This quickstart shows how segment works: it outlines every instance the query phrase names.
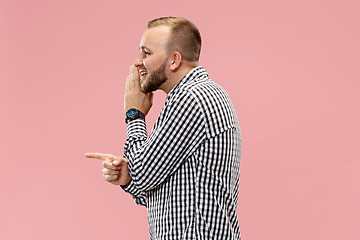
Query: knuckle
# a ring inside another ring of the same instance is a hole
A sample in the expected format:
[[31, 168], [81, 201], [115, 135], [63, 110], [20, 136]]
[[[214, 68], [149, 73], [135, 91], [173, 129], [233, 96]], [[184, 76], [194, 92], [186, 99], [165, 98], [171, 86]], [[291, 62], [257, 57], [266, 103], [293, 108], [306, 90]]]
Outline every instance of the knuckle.
[[104, 178], [106, 181], [111, 181], [111, 176], [107, 174], [106, 175], [105, 173]]
[[109, 168], [110, 165], [111, 167], [111, 165], [108, 161], [104, 161], [103, 164], [104, 169], [105, 168]]

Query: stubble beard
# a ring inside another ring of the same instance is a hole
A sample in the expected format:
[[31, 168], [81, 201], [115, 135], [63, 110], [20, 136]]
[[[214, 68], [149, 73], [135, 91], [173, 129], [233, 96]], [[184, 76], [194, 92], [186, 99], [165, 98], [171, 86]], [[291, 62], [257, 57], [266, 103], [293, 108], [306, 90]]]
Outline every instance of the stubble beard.
[[145, 84], [141, 84], [141, 91], [145, 93], [153, 92], [154, 91], [158, 89], [168, 78], [165, 73], [165, 71], [166, 63], [164, 62], [158, 69], [149, 74], [146, 80], [145, 79]]

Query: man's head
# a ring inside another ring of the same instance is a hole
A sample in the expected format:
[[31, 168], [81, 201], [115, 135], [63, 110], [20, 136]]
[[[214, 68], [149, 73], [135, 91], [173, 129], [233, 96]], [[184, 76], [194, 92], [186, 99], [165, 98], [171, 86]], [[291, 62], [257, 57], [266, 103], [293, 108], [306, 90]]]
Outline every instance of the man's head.
[[170, 27], [170, 36], [168, 40], [167, 49], [169, 54], [175, 51], [179, 52], [184, 60], [191, 62], [200, 60], [199, 59], [201, 47], [201, 37], [199, 31], [195, 25], [191, 22], [185, 18], [171, 17], [164, 17], [155, 19], [148, 22], [148, 29], [158, 26], [164, 25]]
[[168, 79], [176, 76], [176, 73], [181, 74], [184, 70], [192, 68], [198, 64], [201, 46], [201, 37], [199, 32], [195, 25], [188, 20], [183, 18], [171, 17], [164, 17], [148, 21], [148, 28], [143, 35], [140, 44], [141, 53], [133, 65], [138, 66], [141, 77], [141, 90], [144, 92], [149, 92], [154, 91], [161, 87]]

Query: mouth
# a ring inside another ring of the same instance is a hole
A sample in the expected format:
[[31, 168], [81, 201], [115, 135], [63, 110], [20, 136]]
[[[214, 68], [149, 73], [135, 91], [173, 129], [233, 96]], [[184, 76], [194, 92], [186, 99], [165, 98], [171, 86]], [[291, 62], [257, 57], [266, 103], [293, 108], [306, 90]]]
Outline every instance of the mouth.
[[143, 80], [145, 79], [148, 74], [148, 72], [146, 71], [140, 71], [140, 79]]

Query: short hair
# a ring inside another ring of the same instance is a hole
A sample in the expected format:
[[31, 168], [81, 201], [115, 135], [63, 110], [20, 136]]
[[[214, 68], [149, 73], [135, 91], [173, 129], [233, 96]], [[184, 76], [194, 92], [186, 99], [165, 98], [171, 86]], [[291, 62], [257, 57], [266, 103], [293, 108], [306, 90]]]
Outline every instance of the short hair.
[[199, 59], [201, 47], [201, 38], [200, 33], [197, 27], [190, 21], [184, 18], [178, 17], [163, 17], [155, 19], [148, 22], [147, 29], [154, 27], [162, 25], [166, 25], [170, 27], [170, 37], [168, 43], [168, 51], [170, 52], [174, 51], [178, 51], [181, 55], [184, 60], [191, 61], [198, 61]]

